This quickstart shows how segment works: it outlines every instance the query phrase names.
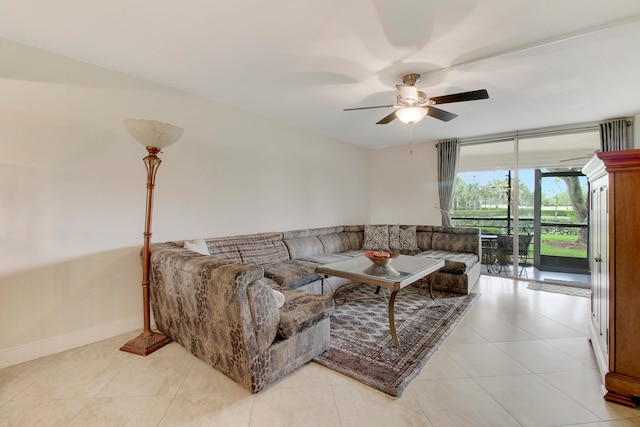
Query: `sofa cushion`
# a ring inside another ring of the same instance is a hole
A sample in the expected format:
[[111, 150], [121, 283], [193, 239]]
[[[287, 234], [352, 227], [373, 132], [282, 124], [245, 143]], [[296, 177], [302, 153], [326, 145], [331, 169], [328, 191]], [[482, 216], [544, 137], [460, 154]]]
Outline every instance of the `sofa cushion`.
[[333, 313], [334, 307], [334, 302], [332, 298], [328, 296], [319, 295], [294, 289], [276, 286], [275, 289], [281, 291], [285, 296], [285, 302], [283, 306], [280, 310], [280, 320], [278, 328], [278, 335], [283, 338], [288, 338], [329, 316]]
[[278, 283], [280, 286], [294, 288], [301, 286], [321, 278], [315, 271], [318, 264], [307, 261], [299, 260], [289, 260], [264, 266], [264, 275]]
[[445, 266], [439, 271], [442, 272], [457, 274], [464, 274], [468, 268], [470, 268], [480, 261], [478, 255], [469, 253], [462, 253], [437, 250], [430, 250], [419, 253], [418, 256], [440, 259], [445, 261]]
[[[433, 274], [439, 272], [452, 274], [461, 275], [466, 272], [466, 267], [464, 263], [455, 261], [444, 260], [444, 265], [441, 269], [436, 272], [432, 273]], [[428, 258], [432, 258], [430, 255]], [[440, 259], [439, 257], [435, 259]]]
[[389, 251], [389, 234], [387, 225], [372, 225], [366, 224], [364, 230], [364, 237], [363, 250], [382, 250]]

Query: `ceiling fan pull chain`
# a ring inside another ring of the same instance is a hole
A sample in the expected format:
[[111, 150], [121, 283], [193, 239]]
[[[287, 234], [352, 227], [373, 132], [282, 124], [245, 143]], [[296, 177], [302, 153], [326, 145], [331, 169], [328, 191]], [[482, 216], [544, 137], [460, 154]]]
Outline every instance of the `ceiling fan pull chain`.
[[413, 123], [411, 123], [410, 125], [409, 123], [410, 137], [410, 155], [414, 154], [413, 153], [412, 145], [413, 139]]

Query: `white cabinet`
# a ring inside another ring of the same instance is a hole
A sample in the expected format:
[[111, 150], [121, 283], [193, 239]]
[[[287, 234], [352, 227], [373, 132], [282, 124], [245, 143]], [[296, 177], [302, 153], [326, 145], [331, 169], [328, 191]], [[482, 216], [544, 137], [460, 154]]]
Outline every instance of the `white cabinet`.
[[605, 171], [604, 163], [595, 156], [584, 168], [583, 172], [588, 178], [590, 182], [590, 261], [592, 293], [591, 306], [591, 316], [588, 328], [588, 332], [595, 354], [602, 377], [603, 385], [605, 381], [605, 375], [608, 371], [608, 347], [609, 319], [608, 240], [608, 176]]
[[640, 396], [640, 334], [638, 330], [640, 320], [640, 150], [625, 150], [598, 153], [583, 169], [591, 184], [591, 219], [592, 231], [590, 245], [592, 276], [592, 313], [589, 325], [589, 334], [604, 381], [606, 400], [634, 407]]

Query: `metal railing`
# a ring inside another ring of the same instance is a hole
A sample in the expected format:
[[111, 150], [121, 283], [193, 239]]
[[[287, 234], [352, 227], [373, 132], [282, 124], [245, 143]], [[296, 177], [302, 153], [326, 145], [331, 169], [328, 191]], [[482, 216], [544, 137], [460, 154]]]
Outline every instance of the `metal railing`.
[[[466, 217], [456, 216], [451, 218], [454, 226], [473, 227], [480, 228], [484, 234], [504, 234], [508, 235], [513, 233], [513, 218], [501, 217]], [[521, 232], [533, 234], [533, 219], [527, 218], [519, 218]]]
[[[508, 235], [513, 234], [513, 218], [501, 217], [466, 217], [456, 216], [451, 218], [454, 226], [473, 227], [480, 228], [486, 234], [504, 234]], [[540, 234], [575, 234], [575, 229], [587, 229], [589, 224], [583, 223], [557, 222], [551, 222], [548, 221], [540, 223], [541, 227]], [[520, 234], [533, 234], [534, 228], [534, 220], [531, 218], [519, 218], [520, 227]], [[571, 230], [569, 233], [567, 229]]]

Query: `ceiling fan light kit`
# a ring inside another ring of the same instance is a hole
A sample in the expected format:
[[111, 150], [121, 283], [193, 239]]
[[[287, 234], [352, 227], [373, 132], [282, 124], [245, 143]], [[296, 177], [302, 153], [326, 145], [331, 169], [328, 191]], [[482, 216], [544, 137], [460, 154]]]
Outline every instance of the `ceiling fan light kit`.
[[435, 107], [434, 105], [441, 104], [476, 100], [489, 98], [488, 92], [484, 89], [429, 98], [424, 92], [418, 90], [414, 85], [420, 82], [420, 75], [412, 73], [404, 76], [402, 80], [404, 85], [396, 85], [398, 93], [395, 104], [390, 105], [350, 108], [343, 110], [348, 111], [381, 108], [394, 108], [396, 110], [377, 122], [376, 124], [386, 124], [397, 118], [404, 123], [411, 125], [418, 122], [427, 115], [436, 119], [447, 122], [457, 117], [457, 115]]
[[418, 107], [407, 107], [397, 110], [395, 113], [397, 118], [404, 123], [409, 124], [413, 124], [418, 122], [426, 116], [427, 112], [426, 108]]

